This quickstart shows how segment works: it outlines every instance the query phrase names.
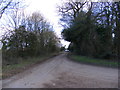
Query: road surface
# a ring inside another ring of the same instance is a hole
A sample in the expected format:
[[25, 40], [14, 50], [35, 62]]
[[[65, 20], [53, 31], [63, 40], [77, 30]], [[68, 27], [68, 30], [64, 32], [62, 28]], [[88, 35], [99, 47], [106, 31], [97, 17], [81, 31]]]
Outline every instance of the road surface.
[[116, 69], [103, 67], [99, 67], [95, 66], [82, 64], [75, 62], [74, 62], [70, 60], [66, 57], [66, 54], [62, 54], [58, 56], [57, 56], [46, 61], [30, 69], [23, 72], [8, 79], [2, 81], [3, 83], [3, 88], [118, 88], [118, 70]]

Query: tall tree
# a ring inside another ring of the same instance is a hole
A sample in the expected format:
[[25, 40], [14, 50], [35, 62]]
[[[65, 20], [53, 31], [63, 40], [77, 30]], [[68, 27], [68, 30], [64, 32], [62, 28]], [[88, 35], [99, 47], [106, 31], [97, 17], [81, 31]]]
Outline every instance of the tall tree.
[[[106, 59], [113, 58], [117, 52], [117, 56], [119, 56], [119, 43], [118, 45], [119, 39], [119, 30], [118, 28], [120, 24], [119, 23], [119, 5], [118, 3], [110, 2], [96, 2], [92, 3], [94, 2], [89, 2], [85, 4], [89, 6], [87, 6], [87, 10], [86, 11], [84, 6], [81, 11], [79, 11], [76, 17], [71, 21], [71, 19], [69, 19], [67, 20], [71, 22], [66, 29], [65, 27], [62, 33], [65, 40], [72, 42], [71, 43], [70, 48], [73, 52], [77, 52], [79, 54], [83, 55], [96, 57], [101, 58], [108, 58]], [[68, 14], [70, 13], [66, 11], [67, 12], [63, 12], [62, 16], [63, 15], [67, 13]], [[113, 47], [114, 43], [116, 48], [113, 48], [114, 46]], [[66, 16], [69, 17], [69, 16], [70, 15]], [[74, 4], [73, 6], [75, 6]], [[65, 19], [67, 19], [66, 17]]]
[[[59, 40], [56, 36], [51, 25], [50, 24], [40, 13], [34, 13], [30, 16], [28, 16], [28, 18], [21, 16], [24, 18], [18, 18], [19, 24], [17, 22], [17, 27], [13, 28], [10, 29], [12, 29], [10, 34], [5, 34], [1, 41], [2, 41], [3, 45], [2, 49], [3, 53], [3, 59], [6, 60], [13, 60], [10, 58], [23, 57], [38, 56], [47, 54], [52, 53], [58, 51], [59, 51]], [[14, 21], [14, 18], [13, 19]], [[29, 25], [30, 24], [32, 25]]]
[[115, 11], [115, 31], [114, 29], [115, 35], [115, 48], [118, 59], [120, 59], [120, 2], [116, 2], [115, 4], [114, 2], [115, 6], [114, 9], [115, 7], [114, 13]]

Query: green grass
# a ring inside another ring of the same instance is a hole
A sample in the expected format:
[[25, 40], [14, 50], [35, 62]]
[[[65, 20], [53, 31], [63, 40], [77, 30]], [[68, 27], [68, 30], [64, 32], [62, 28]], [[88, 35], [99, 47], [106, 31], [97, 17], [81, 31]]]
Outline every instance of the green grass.
[[96, 59], [88, 57], [76, 55], [69, 55], [69, 58], [75, 61], [77, 61], [83, 63], [90, 64], [103, 66], [112, 67], [116, 67], [117, 69], [118, 65], [118, 62], [111, 61], [107, 60], [100, 59]]
[[19, 63], [15, 64], [13, 64], [2, 66], [2, 77], [3, 79], [9, 77], [10, 77], [25, 70], [29, 68], [42, 62], [50, 58], [51, 57], [58, 55], [59, 54], [53, 53], [55, 54], [51, 54], [43, 56], [30, 58], [24, 59], [19, 58], [18, 62], [19, 60]]

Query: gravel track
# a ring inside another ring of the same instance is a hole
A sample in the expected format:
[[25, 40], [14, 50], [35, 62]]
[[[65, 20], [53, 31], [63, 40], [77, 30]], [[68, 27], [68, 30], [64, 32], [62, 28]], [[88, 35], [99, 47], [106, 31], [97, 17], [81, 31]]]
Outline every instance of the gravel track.
[[4, 88], [118, 88], [118, 69], [113, 68], [101, 67], [94, 66], [90, 65], [82, 64], [75, 62], [74, 62], [70, 60], [66, 57], [66, 53], [65, 53], [50, 59], [32, 68], [14, 76], [8, 79], [6, 79], [2, 81], [3, 85], [1, 86]]

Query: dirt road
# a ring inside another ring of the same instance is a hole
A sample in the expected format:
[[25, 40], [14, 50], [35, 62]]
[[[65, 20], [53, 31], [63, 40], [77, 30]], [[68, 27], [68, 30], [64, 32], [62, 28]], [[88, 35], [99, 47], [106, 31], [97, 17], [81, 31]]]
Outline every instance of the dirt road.
[[69, 88], [117, 88], [118, 86], [118, 70], [116, 69], [101, 67], [94, 66], [82, 64], [71, 61], [68, 59], [67, 58], [65, 54], [61, 54], [61, 55], [55, 57], [30, 69], [25, 71], [25, 72], [19, 74], [8, 79], [4, 80], [3, 81], [3, 88], [46, 88], [66, 88], [64, 87]]

